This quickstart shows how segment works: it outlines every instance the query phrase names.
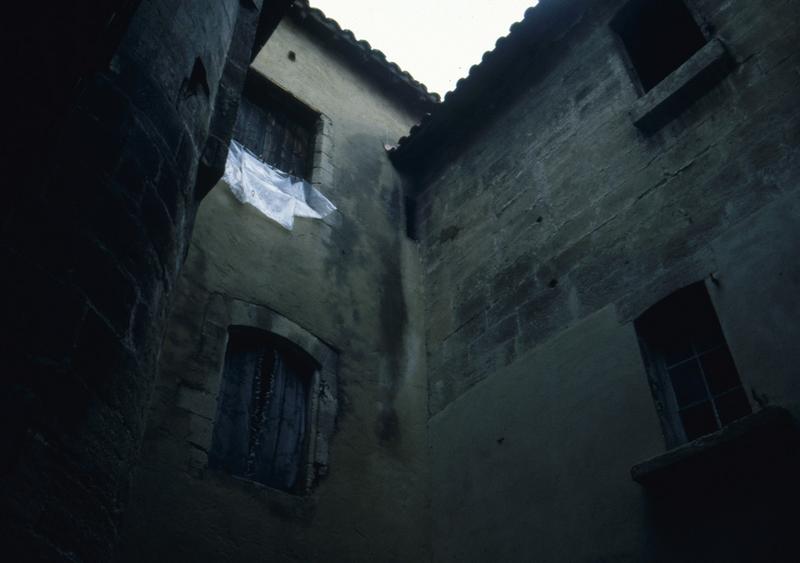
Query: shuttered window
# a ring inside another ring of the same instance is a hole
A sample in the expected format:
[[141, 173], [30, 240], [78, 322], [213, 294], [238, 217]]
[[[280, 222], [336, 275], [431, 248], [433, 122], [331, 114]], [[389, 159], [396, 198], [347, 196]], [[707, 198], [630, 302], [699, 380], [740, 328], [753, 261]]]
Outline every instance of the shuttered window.
[[243, 327], [231, 327], [227, 349], [208, 466], [278, 489], [293, 492], [301, 488], [307, 441], [309, 389], [316, 366], [306, 354], [288, 341], [264, 331]]
[[311, 110], [263, 79], [255, 76], [249, 76], [239, 109], [233, 134], [234, 138], [265, 162], [282, 171], [302, 179], [309, 180], [311, 174], [315, 124], [318, 116]]

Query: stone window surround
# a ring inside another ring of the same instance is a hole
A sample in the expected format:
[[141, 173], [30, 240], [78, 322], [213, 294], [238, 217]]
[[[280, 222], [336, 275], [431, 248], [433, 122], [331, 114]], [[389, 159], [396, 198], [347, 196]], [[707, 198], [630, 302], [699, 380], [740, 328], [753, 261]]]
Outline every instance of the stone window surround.
[[[688, 442], [668, 448], [662, 453], [633, 465], [630, 470], [631, 479], [647, 489], [670, 495], [686, 488], [687, 483], [692, 483], [694, 492], [716, 486], [721, 473], [732, 473], [746, 480], [763, 459], [767, 459], [776, 452], [785, 452], [796, 446], [800, 437], [800, 432], [791, 412], [781, 407], [757, 404], [752, 413], [732, 422], [716, 431]], [[644, 293], [652, 297], [636, 299], [622, 308], [626, 313], [617, 318], [622, 323], [631, 323], [649, 307], [670, 295], [682, 287], [703, 279], [700, 273], [703, 268], [689, 267], [668, 285], [661, 285], [657, 291], [649, 287]], [[712, 273], [705, 281], [705, 286], [711, 295], [716, 279]], [[661, 298], [653, 300], [652, 294], [663, 294]]]
[[251, 66], [249, 72], [256, 80], [275, 92], [279, 98], [298, 106], [302, 106], [310, 114], [315, 115], [314, 145], [312, 157], [312, 167], [309, 181], [316, 188], [323, 187], [327, 188], [332, 185], [334, 176], [333, 151], [333, 130], [332, 121], [328, 116], [270, 78]]
[[[650, 337], [644, 333], [634, 324], [642, 354], [650, 387], [652, 391], [656, 410], [659, 417], [668, 451], [700, 438], [687, 438], [683, 424], [678, 413], [680, 409], [676, 399], [674, 385], [659, 352], [654, 353]], [[669, 301], [677, 294], [695, 286], [701, 286], [708, 299], [708, 304], [718, 321], [718, 316], [705, 280], [696, 280], [688, 284], [677, 288], [657, 301], [652, 301], [647, 309], [636, 318], [641, 319], [644, 314], [651, 310], [650, 307], [660, 306]], [[714, 393], [709, 389], [705, 374], [702, 374], [708, 400], [712, 402], [712, 407], [719, 429], [727, 426], [719, 420], [717, 400], [723, 393]], [[698, 359], [713, 348], [705, 348], [701, 354], [694, 348], [690, 359]], [[720, 332], [723, 347], [732, 356], [720, 325]], [[739, 381], [738, 389], [747, 389], [737, 368], [736, 375]], [[684, 363], [685, 358], [677, 363]], [[714, 348], [719, 349], [719, 343]]]
[[[645, 96], [647, 93], [639, 77], [639, 74], [632, 60], [627, 47], [617, 31], [619, 25], [618, 21], [622, 12], [629, 6], [638, 0], [627, 0], [616, 12], [609, 23], [609, 27], [615, 40], [618, 49], [624, 62], [632, 83], [635, 87], [639, 96]], [[683, 3], [708, 44], [714, 38], [713, 30], [709, 25], [706, 18], [700, 12], [692, 0], [676, 0]], [[658, 87], [661, 84], [656, 84], [650, 91]], [[686, 61], [693, 59], [694, 55]], [[666, 81], [667, 77], [665, 77], [662, 82]]]
[[732, 69], [731, 58], [723, 42], [718, 38], [714, 38], [691, 57], [685, 63], [647, 93], [635, 101], [630, 111], [631, 118], [635, 126], [646, 134], [652, 134], [676, 117], [719, 82]]
[[334, 168], [332, 156], [333, 150], [332, 123], [331, 119], [326, 115], [320, 112], [316, 112], [318, 116], [316, 121], [316, 125], [312, 166], [311, 179], [311, 183], [316, 189], [332, 187], [334, 174]]
[[708, 91], [732, 69], [732, 59], [726, 46], [721, 39], [713, 35], [713, 28], [702, 15], [692, 0], [682, 0], [686, 6], [706, 39], [707, 43], [689, 58], [682, 65], [645, 93], [637, 72], [622, 40], [613, 28], [615, 15], [609, 27], [631, 81], [638, 95], [629, 112], [633, 124], [646, 135], [654, 133], [685, 110], [697, 99]]
[[793, 418], [789, 411], [781, 407], [767, 406], [760, 411], [750, 414], [711, 434], [702, 437], [635, 465], [630, 469], [631, 479], [647, 488], [672, 493], [685, 488], [687, 484], [693, 484], [695, 490], [716, 486], [721, 474], [733, 473], [745, 480], [751, 477], [747, 473], [753, 470], [752, 466], [764, 465], [763, 460], [768, 459], [777, 452], [786, 452], [797, 446], [799, 434]]
[[190, 425], [187, 440], [190, 453], [189, 464], [190, 472], [199, 476], [207, 470], [217, 406], [217, 398], [221, 385], [230, 326], [244, 326], [260, 329], [285, 338], [305, 351], [318, 363], [319, 369], [315, 372], [309, 396], [309, 433], [305, 460], [303, 494], [309, 494], [316, 480], [327, 474], [329, 465], [329, 446], [335, 427], [338, 404], [338, 386], [336, 372], [338, 354], [334, 349], [295, 323], [269, 308], [213, 293], [207, 302], [198, 354], [200, 372], [185, 380], [178, 386], [177, 407], [190, 412]]
[[314, 143], [310, 183], [316, 188], [332, 186], [333, 180], [334, 167], [333, 160], [333, 131], [332, 120], [325, 114], [278, 83], [251, 67], [250, 72], [258, 76], [259, 80], [268, 84], [270, 88], [279, 91], [282, 98], [290, 99], [307, 109], [309, 113], [316, 115], [314, 137]]

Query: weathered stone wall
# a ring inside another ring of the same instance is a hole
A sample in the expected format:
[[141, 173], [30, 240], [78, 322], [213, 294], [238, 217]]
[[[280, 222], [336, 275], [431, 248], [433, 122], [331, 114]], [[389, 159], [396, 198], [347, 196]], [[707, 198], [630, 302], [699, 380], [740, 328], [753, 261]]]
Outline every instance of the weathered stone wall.
[[[153, 382], [168, 307], [195, 217], [197, 167], [210, 135], [225, 136], [225, 125], [212, 125], [223, 69], [238, 65], [246, 67], [259, 20], [260, 0], [244, 7], [237, 1], [180, 3], [157, 1], [110, 2], [102, 7], [79, 3], [66, 9], [37, 6], [35, 18], [13, 22], [13, 58], [29, 63], [16, 85], [12, 119], [24, 133], [7, 135], [13, 157], [5, 169], [14, 171], [2, 213], [3, 308], [2, 363], [2, 485], [0, 506], [4, 557], [17, 561], [109, 561], [118, 533], [119, 515], [125, 507], [130, 471], [142, 438], [146, 401]], [[226, 86], [235, 115], [237, 83], [230, 75]]]
[[[184, 561], [424, 561], [429, 559], [428, 466], [426, 432], [427, 412], [417, 247], [404, 237], [402, 182], [386, 156], [384, 143], [396, 141], [420, 116], [392, 99], [359, 70], [289, 19], [283, 21], [253, 64], [253, 68], [327, 118], [329, 138], [323, 145], [334, 168], [315, 172], [321, 190], [339, 209], [324, 221], [297, 219], [293, 231], [286, 231], [253, 208], [239, 204], [224, 184], [217, 185], [202, 203], [165, 341], [160, 377], [150, 413], [145, 448], [132, 495], [132, 512], [126, 523], [123, 560], [135, 561], [171, 559]], [[330, 444], [328, 473], [307, 497], [295, 496], [242, 481], [208, 469], [205, 445], [215, 410], [220, 363], [224, 354], [225, 322], [208, 323], [217, 307], [232, 307], [236, 303], [274, 319], [271, 310], [330, 346], [338, 353], [338, 420]]]
[[[778, 506], [752, 511], [725, 533], [700, 527], [668, 538], [651, 518], [641, 487], [629, 479], [629, 467], [665, 449], [631, 321], [653, 303], [682, 286], [705, 279], [744, 384], [756, 409], [767, 401], [800, 412], [800, 388], [796, 383], [800, 351], [793, 338], [800, 328], [798, 251], [800, 167], [798, 6], [796, 2], [694, 1], [736, 62], [729, 76], [662, 128], [648, 137], [635, 128], [629, 113], [638, 97], [608, 23], [622, 2], [576, 0], [560, 13], [555, 1], [542, 6], [550, 19], [537, 49], [519, 60], [510, 79], [520, 91], [505, 108], [494, 110], [488, 101], [472, 114], [475, 132], [464, 142], [453, 141], [423, 181], [419, 203], [430, 393], [434, 561], [752, 560], [777, 556], [780, 521]], [[752, 514], [770, 514], [770, 524], [759, 528]], [[771, 555], [756, 555], [759, 545]]]

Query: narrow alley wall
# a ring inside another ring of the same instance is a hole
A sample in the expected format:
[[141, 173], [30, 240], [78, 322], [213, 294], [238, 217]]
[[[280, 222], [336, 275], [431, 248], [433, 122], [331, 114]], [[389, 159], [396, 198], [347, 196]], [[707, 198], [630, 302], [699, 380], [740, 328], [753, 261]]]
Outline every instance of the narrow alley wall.
[[[234, 108], [243, 82], [227, 72], [229, 68], [248, 64], [263, 2], [205, 1], [185, 3], [131, 1], [34, 5], [4, 20], [3, 40], [12, 54], [6, 70], [9, 115], [5, 122], [7, 167], [12, 173], [0, 212], [3, 320], [0, 401], [3, 457], [0, 466], [0, 524], [4, 559], [12, 561], [111, 561], [129, 491], [131, 468], [138, 456], [145, 425], [143, 414], [152, 388], [168, 310], [189, 240], [199, 198], [198, 175], [210, 138], [229, 134], [218, 110]], [[286, 2], [268, 2], [265, 20], [278, 18]]]
[[[317, 187], [338, 209], [323, 220], [296, 219], [293, 230], [285, 230], [252, 207], [238, 203], [224, 183], [217, 185], [202, 203], [162, 354], [158, 390], [151, 406], [143, 460], [138, 469], [122, 552], [122, 560], [241, 561], [424, 561], [430, 559], [427, 436], [427, 385], [425, 377], [418, 256], [415, 245], [404, 237], [402, 180], [387, 158], [384, 144], [395, 141], [420, 117], [419, 111], [395, 100], [392, 93], [378, 88], [362, 71], [305, 31], [298, 21], [286, 17], [251, 67], [329, 120], [331, 177]], [[330, 446], [328, 470], [309, 495], [291, 495], [208, 469], [207, 443], [214, 413], [227, 327], [208, 322], [216, 309], [241, 306], [268, 315], [275, 313], [302, 328], [337, 353], [338, 413]]]
[[640, 132], [629, 114], [639, 96], [609, 24], [622, 1], [543, 2], [530, 17], [539, 19], [537, 48], [516, 60], [507, 80], [527, 84], [510, 105], [491, 114], [494, 100], [482, 100], [470, 118], [476, 124], [465, 143], [453, 138], [422, 183], [419, 206], [426, 302], [426, 337], [429, 369], [434, 561], [749, 561], [777, 557], [790, 538], [776, 498], [745, 501], [715, 525], [705, 517], [692, 529], [657, 521], [644, 489], [630, 478], [631, 466], [666, 450], [632, 320], [669, 293], [696, 281], [705, 281], [753, 408], [778, 404], [800, 415], [800, 388], [797, 384], [800, 270], [796, 259], [800, 234], [800, 112], [800, 64], [796, 2], [692, 1], [736, 62], [727, 77], [653, 135]]

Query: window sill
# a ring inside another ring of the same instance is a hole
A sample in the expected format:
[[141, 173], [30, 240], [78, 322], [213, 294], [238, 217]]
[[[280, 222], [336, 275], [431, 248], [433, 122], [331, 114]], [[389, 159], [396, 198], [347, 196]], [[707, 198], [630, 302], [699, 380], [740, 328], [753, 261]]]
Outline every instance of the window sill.
[[772, 463], [779, 463], [781, 458], [797, 447], [798, 433], [791, 415], [787, 410], [777, 407], [769, 407], [737, 421], [716, 432], [700, 438], [632, 467], [631, 474], [633, 480], [649, 488], [683, 488], [690, 483], [701, 487], [714, 484], [722, 478], [739, 478], [759, 470], [768, 470]]
[[270, 487], [262, 483], [245, 478], [230, 474], [224, 471], [215, 469], [209, 469], [206, 476], [213, 481], [215, 485], [229, 491], [238, 491], [247, 497], [263, 503], [267, 506], [269, 512], [282, 519], [304, 524], [311, 525], [316, 511], [317, 499], [311, 492], [306, 492], [297, 494]]
[[723, 43], [715, 37], [671, 74], [635, 102], [630, 114], [636, 127], [646, 133], [653, 133], [675, 118], [695, 101], [706, 93], [731, 71], [732, 60]]

